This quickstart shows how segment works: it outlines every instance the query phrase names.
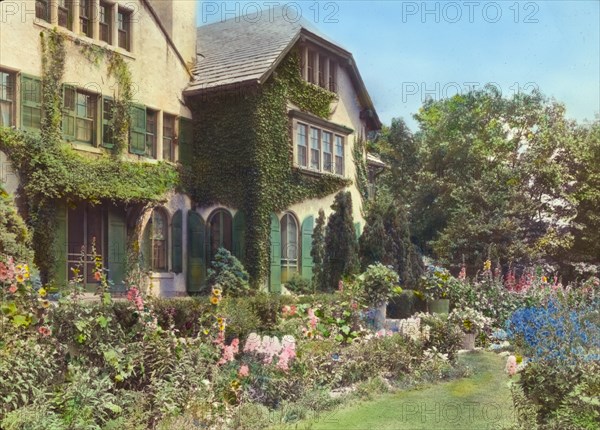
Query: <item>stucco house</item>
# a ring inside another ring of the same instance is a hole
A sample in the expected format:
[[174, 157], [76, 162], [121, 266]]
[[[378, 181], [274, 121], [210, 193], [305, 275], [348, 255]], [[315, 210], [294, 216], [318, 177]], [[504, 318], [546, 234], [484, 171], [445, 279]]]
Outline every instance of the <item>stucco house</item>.
[[[141, 166], [170, 166], [179, 178], [160, 198], [145, 196], [143, 183], [136, 198], [111, 197], [110, 190], [94, 198], [94, 193], [61, 193], [49, 203], [53, 210], [53, 281], [60, 286], [73, 276], [71, 269], [84, 258], [83, 275], [90, 287], [94, 287], [92, 243], [103, 262], [116, 289], [124, 282], [132, 253], [140, 261], [156, 294], [171, 296], [198, 293], [205, 287], [207, 267], [219, 246], [229, 249], [244, 262], [257, 284], [277, 293], [294, 272], [306, 278], [312, 277], [311, 234], [319, 208], [329, 213], [335, 193], [343, 189], [352, 192], [357, 233], [362, 228], [361, 201], [364, 195], [357, 180], [358, 165], [367, 165], [362, 140], [382, 126], [351, 54], [307, 24], [276, 13], [257, 21], [240, 17], [196, 28], [195, 2], [155, 0], [106, 1], [102, 0], [56, 1], [28, 0], [17, 3], [0, 2], [0, 125], [43, 135], [47, 93], [40, 34], [60, 34], [64, 41], [64, 71], [61, 77], [60, 112], [61, 145], [88, 159], [136, 163]], [[122, 58], [130, 74], [129, 120], [124, 150], [116, 155], [115, 106], [123, 98], [120, 78], [110, 67], [115, 57]], [[24, 194], [24, 173], [13, 166], [7, 142], [0, 142], [0, 178], [4, 188], [18, 198]], [[19, 202], [25, 216], [30, 215], [27, 203]]]

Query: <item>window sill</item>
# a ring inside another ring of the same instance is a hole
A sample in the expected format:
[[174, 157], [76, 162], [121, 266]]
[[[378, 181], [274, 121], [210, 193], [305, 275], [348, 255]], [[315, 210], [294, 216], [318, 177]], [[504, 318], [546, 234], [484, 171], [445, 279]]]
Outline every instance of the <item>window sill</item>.
[[68, 144], [74, 149], [79, 151], [92, 153], [102, 155], [100, 154], [104, 154], [104, 149], [90, 145], [90, 144], [81, 143], [72, 141], [67, 141]]
[[335, 174], [337, 173], [331, 172], [319, 171], [295, 165], [294, 164], [294, 168], [298, 170], [300, 173], [315, 177], [332, 176], [338, 178], [344, 179], [347, 177], [346, 176]]
[[136, 58], [131, 52], [117, 46], [112, 45], [100, 40], [93, 39], [85, 35], [77, 34], [70, 30], [61, 26], [56, 25], [37, 19], [39, 20], [34, 20], [34, 25], [50, 30], [54, 30], [54, 29], [70, 38], [75, 44], [90, 44], [103, 49], [107, 49], [113, 51], [131, 59], [135, 59]]

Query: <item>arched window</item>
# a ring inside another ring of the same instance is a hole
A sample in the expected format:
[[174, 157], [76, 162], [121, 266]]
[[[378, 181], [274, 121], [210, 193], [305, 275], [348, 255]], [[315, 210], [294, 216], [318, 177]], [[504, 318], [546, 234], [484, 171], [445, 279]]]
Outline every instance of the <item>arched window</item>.
[[298, 267], [299, 244], [298, 237], [298, 224], [295, 217], [290, 213], [285, 213], [281, 220], [281, 263], [283, 267], [294, 268]]
[[162, 272], [168, 271], [167, 245], [168, 243], [168, 220], [167, 215], [164, 210], [158, 208], [153, 210], [149, 223], [151, 223], [150, 235], [152, 254], [151, 258], [153, 271]]
[[210, 251], [210, 261], [213, 260], [219, 248], [222, 247], [230, 251], [232, 250], [232, 216], [226, 209], [218, 209], [209, 217], [208, 224]]

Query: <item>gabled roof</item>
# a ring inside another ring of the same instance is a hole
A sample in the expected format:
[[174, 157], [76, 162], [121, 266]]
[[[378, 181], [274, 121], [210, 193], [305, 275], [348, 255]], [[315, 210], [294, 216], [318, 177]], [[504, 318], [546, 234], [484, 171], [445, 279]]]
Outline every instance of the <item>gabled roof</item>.
[[192, 71], [194, 78], [184, 93], [188, 96], [263, 84], [271, 75], [279, 64], [296, 44], [299, 40], [310, 40], [346, 60], [347, 67], [366, 116], [377, 130], [381, 125], [371, 99], [356, 66], [352, 54], [322, 34], [303, 18], [295, 22], [285, 16], [279, 8], [268, 12], [264, 10], [260, 19], [252, 15], [238, 17], [199, 27], [197, 31], [197, 62]]

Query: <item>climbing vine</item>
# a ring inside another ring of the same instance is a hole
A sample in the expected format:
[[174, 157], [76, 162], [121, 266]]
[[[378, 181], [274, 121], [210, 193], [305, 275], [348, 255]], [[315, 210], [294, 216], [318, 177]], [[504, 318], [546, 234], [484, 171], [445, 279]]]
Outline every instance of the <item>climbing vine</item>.
[[287, 110], [288, 99], [300, 108], [324, 118], [330, 117], [330, 104], [337, 96], [315, 86], [307, 84], [300, 77], [297, 53], [293, 52], [281, 64], [274, 75], [260, 88], [242, 93], [222, 94], [193, 106], [196, 135], [191, 163], [184, 167], [184, 186], [194, 199], [203, 206], [218, 203], [242, 210], [246, 218], [246, 245], [244, 261], [255, 286], [259, 286], [268, 274], [270, 254], [270, 217], [272, 213], [281, 211], [293, 204], [311, 198], [325, 197], [351, 184], [350, 180], [333, 175], [309, 175], [293, 167], [292, 138]]
[[111, 51], [108, 56], [108, 75], [114, 77], [117, 83], [115, 97], [112, 107], [112, 119], [110, 124], [110, 128], [115, 140], [113, 150], [113, 154], [118, 156], [122, 154], [127, 150], [129, 130], [131, 122], [131, 112], [133, 92], [132, 91], [132, 78], [130, 70], [122, 56], [119, 54]]
[[352, 154], [356, 170], [356, 184], [363, 202], [368, 201], [368, 180], [367, 165], [365, 157], [365, 149], [366, 145], [362, 136], [355, 137]]
[[6, 153], [15, 169], [19, 172], [23, 194], [26, 200], [28, 221], [33, 230], [33, 241], [36, 264], [44, 275], [45, 281], [52, 279], [56, 256], [55, 249], [56, 201], [66, 199], [72, 201], [83, 200], [95, 203], [110, 201], [126, 204], [139, 204], [162, 200], [167, 192], [177, 187], [179, 183], [179, 175], [176, 168], [167, 163], [149, 163], [129, 162], [119, 157], [127, 148], [130, 118], [129, 110], [132, 96], [131, 74], [123, 58], [115, 53], [107, 53], [108, 75], [113, 76], [117, 82], [118, 92], [114, 105], [113, 124], [115, 143], [112, 157], [107, 154], [90, 155], [79, 152], [62, 143], [62, 110], [63, 106], [62, 87], [65, 62], [65, 37], [56, 31], [41, 33], [42, 57], [42, 112], [41, 133], [31, 133], [0, 127], [0, 150]]

